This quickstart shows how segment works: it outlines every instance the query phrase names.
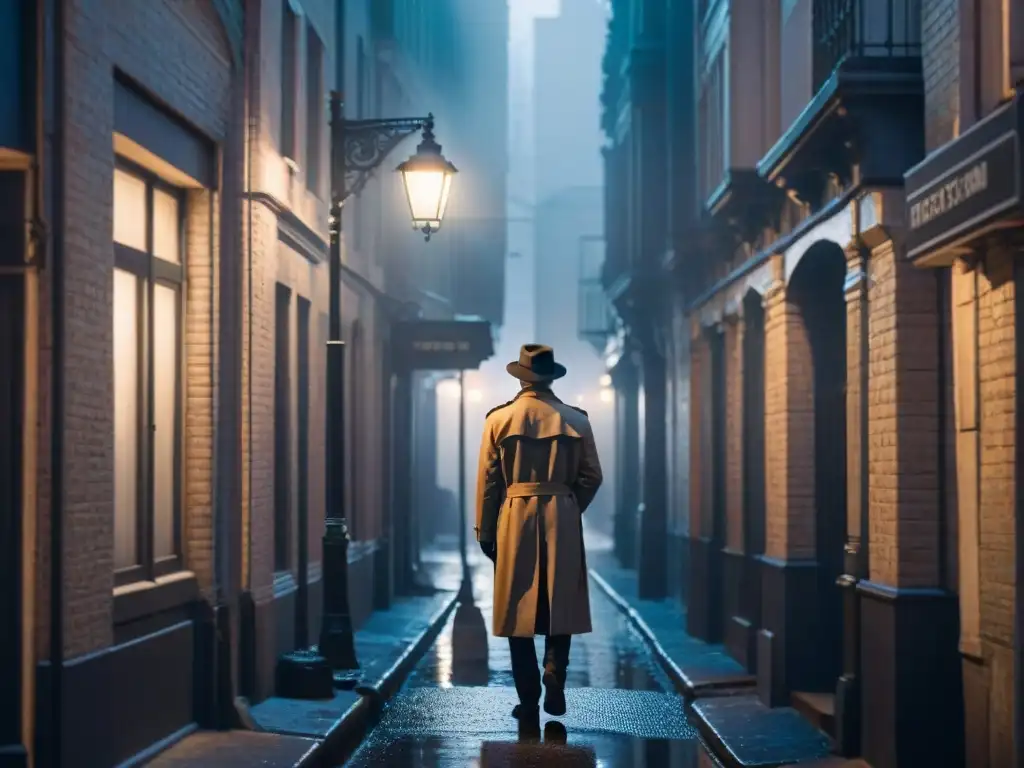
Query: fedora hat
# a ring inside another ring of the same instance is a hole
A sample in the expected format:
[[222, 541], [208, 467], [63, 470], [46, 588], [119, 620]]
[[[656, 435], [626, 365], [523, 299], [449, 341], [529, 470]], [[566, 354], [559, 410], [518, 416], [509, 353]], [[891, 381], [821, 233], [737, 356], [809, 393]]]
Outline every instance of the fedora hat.
[[555, 362], [553, 348], [539, 344], [526, 344], [521, 347], [518, 361], [514, 361], [507, 364], [506, 369], [509, 374], [522, 381], [536, 383], [551, 381], [563, 377], [568, 370], [562, 365]]

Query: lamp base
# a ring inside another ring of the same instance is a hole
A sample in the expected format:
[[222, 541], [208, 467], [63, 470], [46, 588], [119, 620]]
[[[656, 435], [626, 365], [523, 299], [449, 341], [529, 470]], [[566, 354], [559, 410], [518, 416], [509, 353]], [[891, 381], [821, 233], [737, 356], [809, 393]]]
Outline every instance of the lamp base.
[[276, 694], [283, 698], [308, 700], [331, 699], [334, 695], [333, 673], [325, 658], [313, 649], [307, 649], [284, 654], [278, 658], [276, 669]]

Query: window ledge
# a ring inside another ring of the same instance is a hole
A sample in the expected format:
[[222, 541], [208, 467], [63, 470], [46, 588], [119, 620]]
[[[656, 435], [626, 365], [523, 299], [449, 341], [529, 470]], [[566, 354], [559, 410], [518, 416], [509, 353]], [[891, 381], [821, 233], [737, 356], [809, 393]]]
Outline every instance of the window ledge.
[[113, 589], [114, 607], [114, 625], [121, 625], [194, 602], [199, 597], [198, 580], [192, 571], [181, 571], [165, 576], [159, 577], [154, 581], [142, 581], [117, 587]]

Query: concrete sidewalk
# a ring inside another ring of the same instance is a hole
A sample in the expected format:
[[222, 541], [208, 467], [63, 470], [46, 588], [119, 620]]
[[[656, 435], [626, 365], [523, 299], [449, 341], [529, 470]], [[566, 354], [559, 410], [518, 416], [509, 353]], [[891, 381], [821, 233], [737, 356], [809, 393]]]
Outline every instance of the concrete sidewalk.
[[709, 644], [689, 636], [686, 631], [686, 613], [676, 600], [641, 600], [638, 595], [636, 571], [621, 567], [604, 541], [588, 541], [588, 562], [592, 582], [617, 605], [644, 639], [680, 694], [692, 701], [691, 716], [709, 747], [727, 768], [774, 768], [830, 757], [830, 740], [790, 707], [769, 708], [763, 705], [754, 690], [756, 680], [719, 644]]
[[587, 557], [592, 580], [628, 617], [646, 641], [657, 659], [676, 686], [677, 690], [689, 699], [743, 690], [752, 690], [757, 680], [719, 644], [709, 644], [691, 637], [686, 631], [686, 612], [675, 599], [641, 600], [638, 595], [636, 570], [622, 568], [609, 548], [595, 546], [593, 551], [588, 541]]
[[218, 732], [201, 731], [189, 735], [146, 764], [150, 768], [228, 768], [257, 765], [267, 768], [303, 768], [338, 765], [358, 746], [384, 703], [395, 694], [444, 626], [457, 603], [451, 570], [459, 571], [457, 556], [445, 554], [432, 557], [437, 578], [434, 583], [444, 590], [429, 596], [397, 598], [388, 611], [376, 611], [356, 633], [356, 649], [363, 678], [355, 690], [337, 690], [332, 700], [306, 701], [272, 697], [252, 707], [251, 714], [259, 730]]

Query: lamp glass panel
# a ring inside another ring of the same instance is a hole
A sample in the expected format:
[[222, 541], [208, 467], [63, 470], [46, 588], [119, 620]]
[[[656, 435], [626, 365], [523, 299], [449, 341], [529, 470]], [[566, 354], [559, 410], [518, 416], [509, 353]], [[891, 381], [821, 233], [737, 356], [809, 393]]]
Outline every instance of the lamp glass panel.
[[437, 221], [439, 217], [438, 212], [446, 195], [445, 186], [445, 172], [441, 170], [408, 170], [403, 172], [403, 179], [410, 208], [411, 215], [414, 222], [429, 221]]
[[445, 215], [446, 209], [449, 199], [452, 181], [454, 174], [445, 171], [441, 197], [438, 209], [437, 220], [439, 224], [442, 221]]

